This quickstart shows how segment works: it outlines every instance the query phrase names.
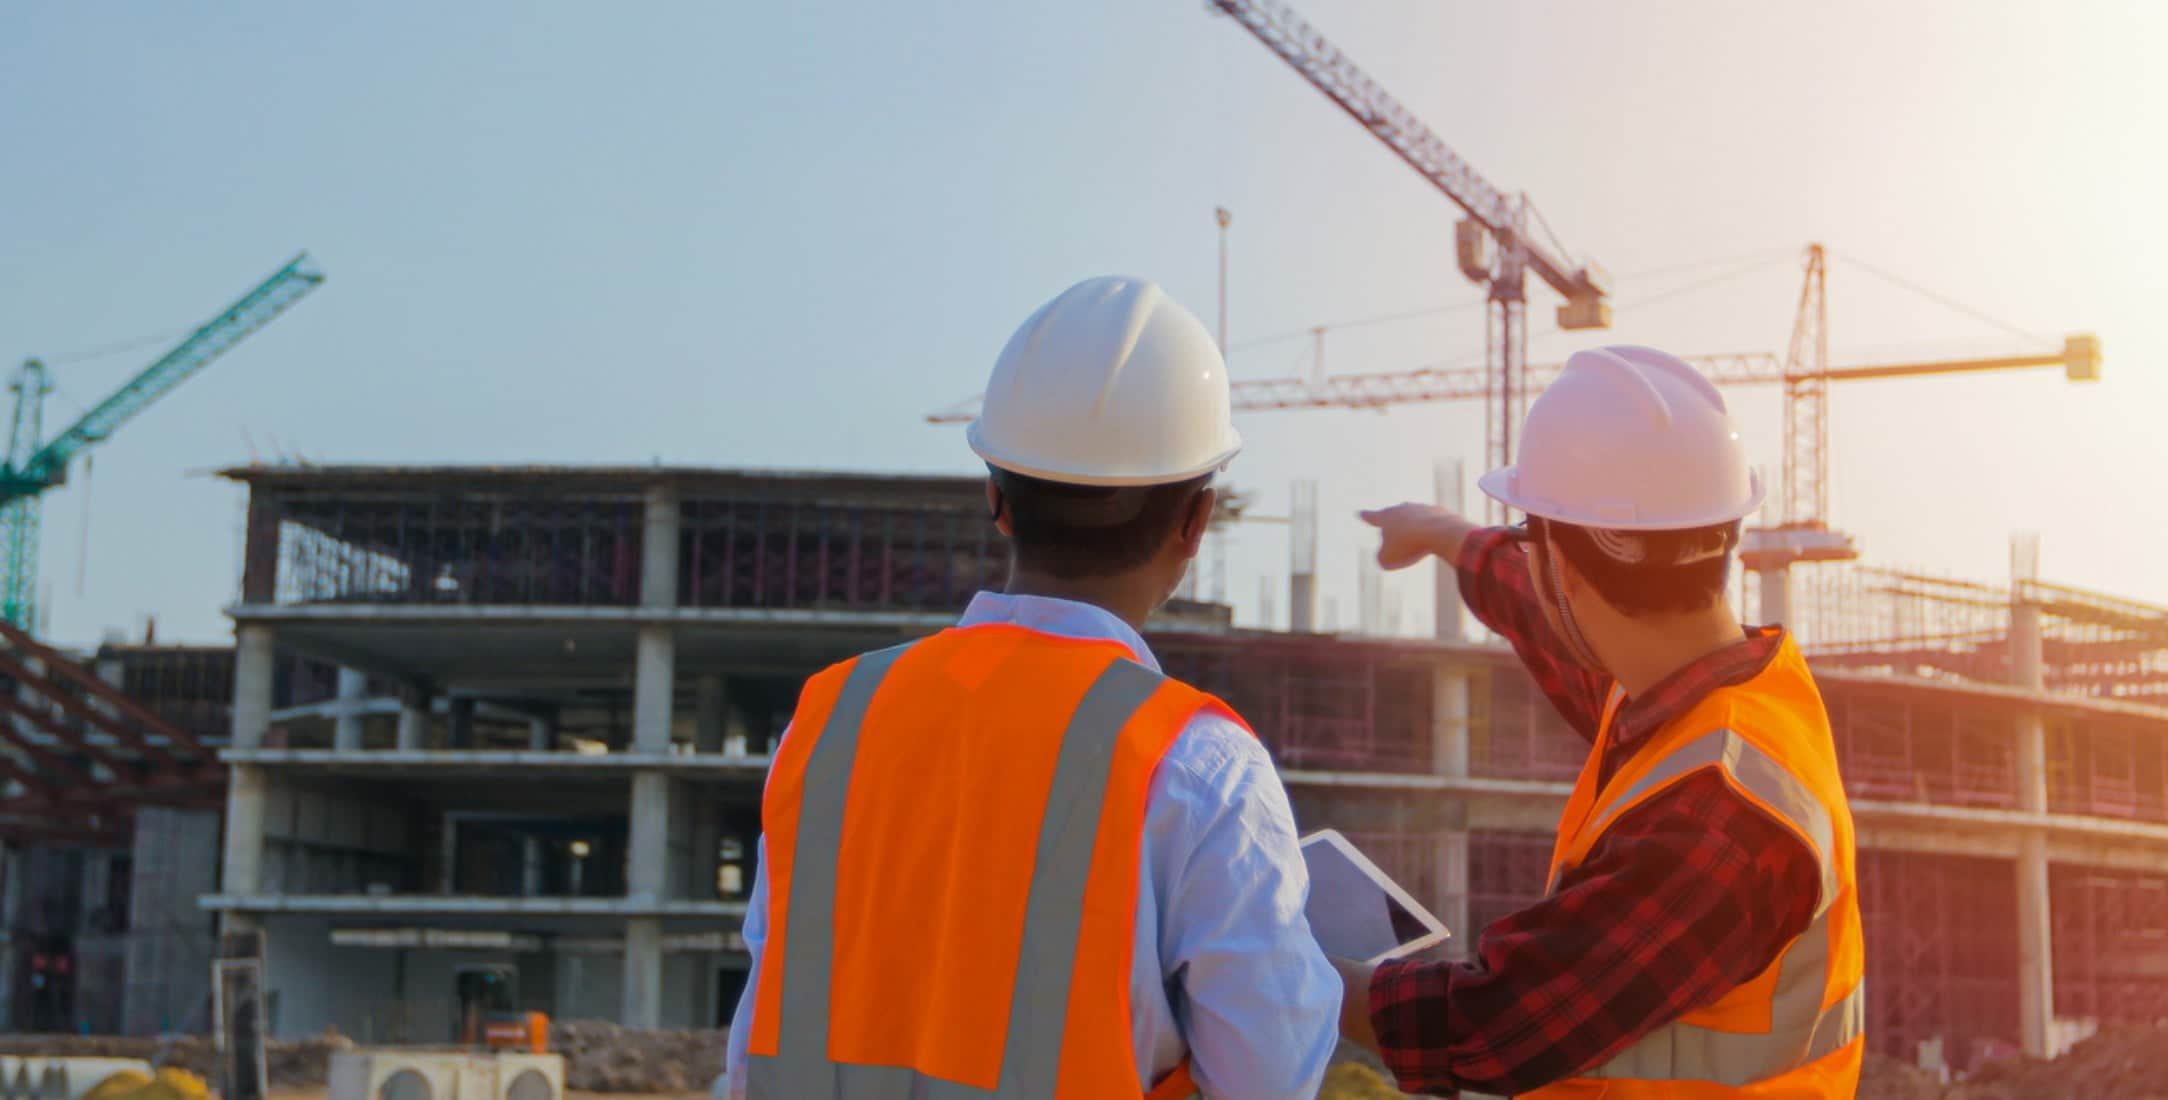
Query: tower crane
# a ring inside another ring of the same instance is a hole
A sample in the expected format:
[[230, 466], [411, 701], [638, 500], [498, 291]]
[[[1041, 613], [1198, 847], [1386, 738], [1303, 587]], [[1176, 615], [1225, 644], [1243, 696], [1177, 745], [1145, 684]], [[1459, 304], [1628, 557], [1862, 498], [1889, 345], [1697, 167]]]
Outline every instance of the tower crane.
[[35, 630], [38, 609], [35, 604], [42, 494], [65, 483], [70, 460], [111, 436], [114, 431], [312, 291], [324, 278], [304, 251], [215, 317], [201, 325], [52, 439], [42, 442], [44, 398], [52, 391], [46, 364], [34, 357], [25, 361], [11, 384], [15, 399], [5, 463], [0, 465], [0, 546], [4, 546], [4, 576], [0, 576], [0, 619], [26, 630]]
[[1457, 266], [1468, 279], [1487, 287], [1485, 388], [1487, 453], [1491, 467], [1507, 465], [1528, 397], [1526, 350], [1526, 276], [1532, 272], [1566, 300], [1557, 310], [1558, 327], [1569, 330], [1609, 327], [1609, 278], [1599, 265], [1574, 257], [1558, 243], [1525, 194], [1508, 194], [1495, 187], [1449, 147], [1423, 122], [1281, 0], [1209, 0], [1378, 139], [1466, 213], [1455, 233]]
[[[1826, 400], [1832, 383], [2057, 367], [2070, 382], [2094, 382], [2100, 379], [2102, 352], [2099, 337], [2086, 333], [2070, 334], [2057, 350], [2019, 350], [2007, 355], [1830, 367], [1828, 360], [1827, 259], [1823, 245], [1810, 243], [1806, 251], [1805, 276], [1788, 352], [1683, 356], [1719, 386], [1782, 385], [1785, 399], [1784, 499], [1780, 522], [1746, 532], [1741, 548], [1742, 565], [1760, 574], [1760, 618], [1770, 622], [1786, 622], [1790, 614], [1790, 567], [1797, 563], [1854, 560], [1859, 555], [1853, 538], [1828, 526], [1829, 419]], [[1486, 368], [1425, 367], [1417, 370], [1233, 381], [1233, 407], [1240, 412], [1324, 408], [1378, 410], [1397, 405], [1485, 398], [1491, 379]], [[1563, 364], [1530, 366], [1527, 391], [1534, 394], [1556, 379]], [[975, 415], [976, 399], [930, 414], [933, 422], [965, 421]]]

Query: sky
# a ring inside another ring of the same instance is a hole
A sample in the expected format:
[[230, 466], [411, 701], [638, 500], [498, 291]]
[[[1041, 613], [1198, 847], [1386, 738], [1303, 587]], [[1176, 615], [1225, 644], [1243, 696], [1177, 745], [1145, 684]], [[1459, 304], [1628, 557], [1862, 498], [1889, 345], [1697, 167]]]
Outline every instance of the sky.
[[[1465, 307], [1390, 325], [1336, 323], [1476, 301], [1452, 260], [1453, 205], [1228, 19], [1195, 0], [733, 4], [82, 4], [29, 0], [0, 8], [0, 357], [55, 362], [49, 429], [91, 405], [161, 350], [70, 356], [193, 327], [305, 247], [329, 276], [319, 291], [122, 430], [43, 505], [46, 632], [75, 644], [157, 623], [161, 639], [221, 640], [237, 585], [242, 494], [207, 471], [285, 456], [321, 463], [621, 463], [974, 472], [959, 430], [920, 417], [977, 390], [1011, 329], [1074, 280], [1111, 272], [1153, 277], [1211, 323], [1218, 298], [1215, 206], [1230, 209], [1230, 368], [1237, 379], [1308, 372], [1320, 324], [1327, 372], [1482, 362], [1481, 313]], [[2007, 576], [2010, 534], [2039, 530], [2047, 578], [2168, 604], [2160, 544], [2168, 534], [2168, 334], [2157, 321], [2168, 276], [2168, 5], [2137, 0], [1795, 4], [1300, 0], [1298, 10], [1500, 188], [1528, 193], [1563, 243], [1619, 276], [1612, 333], [1550, 333], [1548, 292], [1532, 293], [1538, 362], [1599, 342], [1649, 343], [1682, 353], [1782, 350], [1809, 240], [1997, 320], [1959, 313], [1841, 259], [1830, 268], [1831, 357], [1839, 363], [2032, 349], [2078, 330], [2103, 338], [2105, 381], [2076, 387], [2050, 372], [1838, 386], [1833, 400], [1832, 517], [1877, 562], [1993, 581]], [[1434, 462], [1482, 463], [1481, 408], [1437, 404], [1390, 411], [1253, 414], [1230, 482], [1282, 515], [1297, 477], [1319, 482], [1326, 617], [1352, 626], [1364, 536], [1355, 509], [1430, 494]], [[1226, 592], [1248, 622], [1285, 586], [1287, 530], [1258, 524], [1229, 537]], [[1758, 464], [1781, 469], [1779, 395], [1750, 389], [1732, 395]], [[1428, 577], [1407, 575], [1389, 589], [1405, 629], [1428, 628]]]

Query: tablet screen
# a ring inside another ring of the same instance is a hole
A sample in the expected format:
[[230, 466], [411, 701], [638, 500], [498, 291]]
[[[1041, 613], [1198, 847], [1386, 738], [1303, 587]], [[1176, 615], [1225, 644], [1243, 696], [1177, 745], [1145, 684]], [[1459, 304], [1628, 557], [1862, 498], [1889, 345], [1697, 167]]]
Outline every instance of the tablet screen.
[[1329, 955], [1373, 963], [1417, 952], [1443, 940], [1449, 934], [1443, 924], [1404, 891], [1335, 830], [1322, 830], [1301, 840], [1310, 879], [1310, 893], [1306, 913], [1314, 936]]

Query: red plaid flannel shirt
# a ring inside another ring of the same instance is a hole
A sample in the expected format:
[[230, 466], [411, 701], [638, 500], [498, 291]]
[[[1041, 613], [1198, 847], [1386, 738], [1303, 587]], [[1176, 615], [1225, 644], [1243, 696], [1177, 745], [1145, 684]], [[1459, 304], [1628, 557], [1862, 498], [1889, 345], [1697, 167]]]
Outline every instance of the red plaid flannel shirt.
[[[1370, 985], [1370, 1007], [1383, 1058], [1406, 1090], [1449, 1095], [1461, 1088], [1504, 1096], [1529, 1091], [1601, 1064], [1651, 1031], [1720, 997], [1764, 970], [1810, 922], [1820, 874], [1809, 847], [1709, 772], [1687, 778], [1619, 819], [1551, 896], [1484, 929], [1468, 962], [1390, 962], [1378, 968]], [[1594, 741], [1610, 686], [1608, 678], [1577, 665], [1542, 616], [1520, 547], [1493, 529], [1469, 537], [1458, 564], [1462, 593], [1472, 613], [1510, 642], [1540, 686], [1575, 729]], [[1671, 675], [1621, 708], [1601, 771], [1605, 778], [1654, 730], [1717, 688], [1754, 677], [1777, 652], [1781, 630], [1764, 629]]]

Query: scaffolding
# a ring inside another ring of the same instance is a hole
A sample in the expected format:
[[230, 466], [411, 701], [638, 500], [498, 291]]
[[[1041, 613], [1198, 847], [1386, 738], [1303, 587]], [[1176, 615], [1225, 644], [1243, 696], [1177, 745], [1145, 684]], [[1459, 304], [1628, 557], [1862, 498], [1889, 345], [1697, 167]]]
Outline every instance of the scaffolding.
[[2050, 692], [2168, 705], [2168, 609], [2039, 580], [2021, 579], [2012, 587], [1867, 566], [1832, 564], [1799, 573], [1793, 611], [1809, 655], [1820, 665], [1979, 683], [2008, 684], [2014, 679], [2009, 639], [2012, 607], [2022, 604], [2037, 608], [2041, 614], [2044, 682]]
[[2168, 1018], [2168, 873], [2143, 873], [2058, 865], [2050, 868], [2056, 1011], [2061, 1016], [2102, 1022], [2151, 1022]]
[[1588, 756], [1590, 741], [1573, 730], [1521, 666], [1500, 664], [1486, 669], [1470, 679], [1469, 765], [1471, 774], [1488, 778], [1568, 782], [1575, 780]]
[[1431, 665], [1392, 645], [1353, 643], [1331, 639], [1250, 637], [1238, 651], [1217, 640], [1173, 638], [1156, 639], [1157, 654], [1168, 674], [1220, 697], [1251, 723], [1280, 766], [1288, 769], [1427, 774], [1432, 768], [1431, 705]]
[[1825, 683], [1822, 690], [1847, 791], [1857, 797], [2013, 810], [2018, 807], [2015, 765], [2015, 731], [2012, 716], [1987, 703], [1973, 705], [1870, 685]]
[[1861, 851], [1856, 858], [1867, 973], [1867, 1032], [1875, 1049], [1909, 1062], [1917, 1056], [1920, 1043], [1939, 1039], [1950, 1065], [1968, 1069], [1998, 1046], [2013, 1042], [2018, 1034], [2018, 958], [2015, 867], [2011, 861], [1890, 851]]

